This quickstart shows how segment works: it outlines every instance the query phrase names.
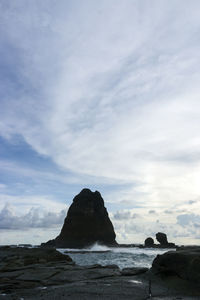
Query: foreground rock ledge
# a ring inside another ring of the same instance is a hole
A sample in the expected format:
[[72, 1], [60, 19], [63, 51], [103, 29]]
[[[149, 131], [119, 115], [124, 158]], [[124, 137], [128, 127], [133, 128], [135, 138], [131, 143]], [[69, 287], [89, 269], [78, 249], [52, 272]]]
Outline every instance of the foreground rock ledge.
[[[74, 300], [83, 299], [87, 300], [102, 299], [115, 299], [120, 300], [125, 299], [140, 300], [149, 299], [149, 289], [151, 291], [152, 299], [164, 299], [166, 300], [179, 299], [185, 300], [200, 299], [200, 293], [198, 285], [192, 289], [186, 285], [182, 286], [178, 291], [171, 283], [167, 285], [156, 276], [149, 270], [145, 268], [127, 268], [120, 270], [116, 265], [104, 266], [97, 265], [87, 266], [76, 266], [69, 256], [60, 253], [54, 249], [30, 249], [18, 248], [0, 247], [0, 299], [12, 300], [15, 299], [28, 299], [59, 300], [70, 299]], [[151, 280], [151, 289], [149, 287], [149, 280]]]
[[73, 200], [73, 202], [69, 209], [62, 228], [61, 232], [58, 237], [54, 239], [42, 244], [42, 246], [50, 246], [58, 248], [82, 248], [90, 246], [96, 243], [102, 244], [108, 246], [117, 246], [117, 242], [115, 240], [116, 237], [112, 223], [109, 218], [108, 213], [104, 205], [104, 201], [101, 195], [98, 191], [93, 192], [88, 189], [83, 189]]

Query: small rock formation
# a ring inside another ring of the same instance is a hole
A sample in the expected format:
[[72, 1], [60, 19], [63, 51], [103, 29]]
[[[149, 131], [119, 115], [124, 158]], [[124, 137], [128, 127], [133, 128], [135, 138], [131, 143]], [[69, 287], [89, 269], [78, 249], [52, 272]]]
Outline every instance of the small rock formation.
[[144, 243], [145, 247], [153, 247], [154, 246], [154, 242], [153, 238], [149, 237], [147, 238], [146, 238]]
[[156, 238], [158, 242], [162, 245], [163, 245], [163, 246], [168, 244], [167, 235], [165, 233], [159, 232], [156, 234]]
[[153, 238], [149, 237], [144, 241], [144, 245], [138, 246], [142, 248], [144, 247], [161, 248], [177, 248], [177, 246], [173, 243], [169, 243], [167, 239], [167, 235], [165, 233], [159, 232], [156, 234], [156, 238], [159, 243], [160, 244], [155, 244]]
[[169, 243], [167, 239], [167, 235], [164, 233], [159, 232], [156, 234], [156, 238], [159, 243], [160, 243], [160, 247], [165, 248], [172, 248], [176, 247], [175, 243], [171, 243], [171, 242]]
[[73, 200], [73, 202], [69, 209], [66, 217], [60, 234], [55, 239], [42, 244], [42, 246], [51, 246], [61, 248], [82, 248], [87, 247], [95, 243], [103, 244], [109, 246], [117, 246], [117, 242], [115, 240], [116, 235], [115, 234], [113, 226], [109, 218], [108, 213], [104, 205], [104, 201], [101, 195], [98, 191], [93, 192], [88, 189], [83, 189]]

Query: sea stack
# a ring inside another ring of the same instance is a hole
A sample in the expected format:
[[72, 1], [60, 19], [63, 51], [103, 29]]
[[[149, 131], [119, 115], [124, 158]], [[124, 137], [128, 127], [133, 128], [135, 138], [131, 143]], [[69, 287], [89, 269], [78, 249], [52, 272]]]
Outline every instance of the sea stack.
[[109, 218], [107, 210], [104, 205], [104, 201], [101, 195], [98, 191], [93, 192], [89, 189], [83, 189], [79, 194], [75, 196], [71, 205], [69, 209], [62, 228], [60, 234], [53, 240], [51, 240], [46, 243], [42, 244], [42, 246], [51, 246], [61, 248], [82, 248], [90, 246], [97, 243], [109, 246], [117, 246], [116, 237], [112, 223]]

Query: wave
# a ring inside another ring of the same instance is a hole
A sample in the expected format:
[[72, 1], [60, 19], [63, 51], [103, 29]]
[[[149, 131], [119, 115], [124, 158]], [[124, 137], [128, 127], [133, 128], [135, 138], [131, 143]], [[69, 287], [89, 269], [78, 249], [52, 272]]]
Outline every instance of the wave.
[[93, 245], [89, 248], [88, 247], [88, 251], [102, 251], [102, 252], [106, 251], [110, 251], [113, 249], [103, 245], [101, 245], [97, 243], [96, 243]]

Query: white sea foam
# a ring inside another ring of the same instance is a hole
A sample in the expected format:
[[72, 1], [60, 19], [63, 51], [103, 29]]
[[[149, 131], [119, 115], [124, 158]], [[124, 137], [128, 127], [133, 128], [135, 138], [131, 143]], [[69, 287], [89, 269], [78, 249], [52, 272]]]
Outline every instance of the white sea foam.
[[96, 243], [89, 248], [87, 249], [90, 251], [108, 251], [113, 249], [103, 245], [99, 245], [98, 243]]

